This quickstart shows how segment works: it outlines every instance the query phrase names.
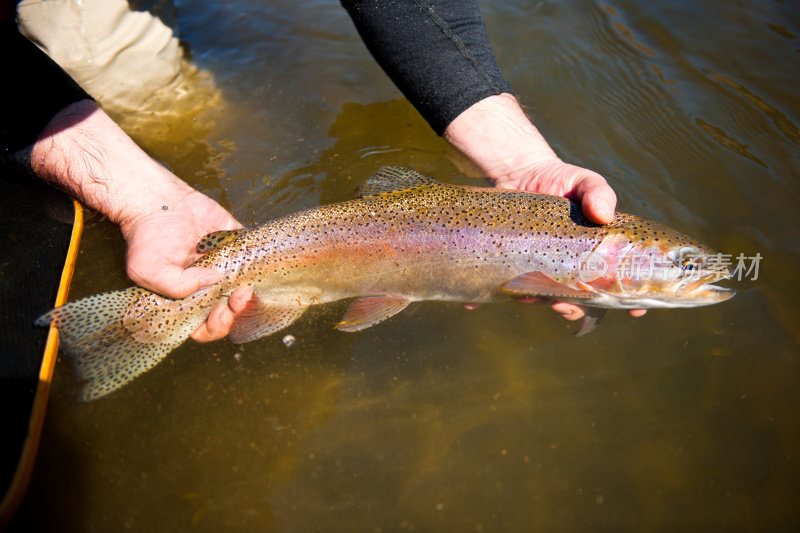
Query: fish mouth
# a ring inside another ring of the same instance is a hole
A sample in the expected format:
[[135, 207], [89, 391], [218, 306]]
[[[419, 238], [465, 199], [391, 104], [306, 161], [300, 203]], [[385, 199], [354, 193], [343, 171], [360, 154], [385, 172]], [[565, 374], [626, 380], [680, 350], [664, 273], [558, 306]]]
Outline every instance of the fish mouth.
[[723, 302], [735, 296], [736, 291], [730, 288], [719, 286], [712, 283], [703, 283], [689, 290], [677, 291], [656, 291], [645, 294], [618, 296], [613, 296], [613, 305], [607, 306], [614, 308], [636, 309], [641, 308], [687, 308], [705, 306]]
[[695, 277], [691, 277], [679, 281], [674, 288], [674, 293], [677, 298], [683, 301], [684, 304], [705, 305], [717, 303], [725, 301], [735, 296], [736, 290], [715, 284], [718, 282], [732, 278], [731, 273], [726, 270], [715, 272], [709, 272], [704, 275]]
[[684, 308], [704, 306], [723, 302], [735, 296], [736, 292], [734, 289], [714, 284], [718, 281], [729, 279], [729, 275], [715, 275], [705, 275], [701, 278], [695, 277], [681, 279], [671, 283], [650, 285], [646, 288], [639, 288], [638, 293], [614, 296], [615, 303], [614, 307], [631, 309], [642, 308]]
[[699, 305], [703, 305], [717, 303], [725, 301], [735, 296], [736, 292], [734, 289], [717, 285], [713, 283], [703, 283], [687, 292], [679, 293], [679, 296], [688, 303], [690, 301]]

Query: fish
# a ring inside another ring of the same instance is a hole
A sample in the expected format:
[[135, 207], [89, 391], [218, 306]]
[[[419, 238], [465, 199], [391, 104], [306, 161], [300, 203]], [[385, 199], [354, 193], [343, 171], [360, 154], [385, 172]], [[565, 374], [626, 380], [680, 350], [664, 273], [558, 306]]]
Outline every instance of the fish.
[[73, 358], [76, 376], [84, 382], [78, 398], [88, 401], [110, 394], [157, 364], [186, 339], [237, 288], [246, 284], [255, 291], [244, 312], [236, 318], [229, 335], [233, 344], [247, 343], [287, 328], [311, 306], [353, 298], [336, 328], [345, 332], [357, 332], [381, 323], [417, 301], [444, 301], [487, 303], [523, 297], [537, 297], [580, 304], [590, 310], [578, 334], [590, 332], [606, 309], [668, 308], [704, 306], [728, 300], [736, 291], [714, 283], [731, 277], [730, 269], [713, 261], [718, 254], [698, 241], [656, 222], [618, 212], [607, 226], [595, 224], [586, 219], [578, 205], [564, 198], [527, 192], [445, 184], [416, 171], [400, 167], [383, 167], [360, 186], [358, 198], [297, 212], [253, 228], [211, 233], [196, 246], [203, 255], [193, 265], [218, 270], [221, 280], [182, 299], [170, 299], [137, 286], [90, 296], [57, 307], [36, 320], [38, 326], [55, 325], [59, 332], [62, 351]]

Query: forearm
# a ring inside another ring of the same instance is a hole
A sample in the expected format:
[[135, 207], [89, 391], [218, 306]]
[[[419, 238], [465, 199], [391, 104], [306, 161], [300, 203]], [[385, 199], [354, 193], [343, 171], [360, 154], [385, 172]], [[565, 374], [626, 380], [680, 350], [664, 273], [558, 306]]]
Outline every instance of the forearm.
[[114, 222], [121, 225], [123, 230], [137, 218], [169, 207], [170, 203], [194, 190], [145, 153], [91, 100], [83, 100], [69, 105], [57, 114], [42, 131], [31, 152], [31, 168], [37, 176], [72, 195], [89, 207], [101, 213]]
[[537, 163], [558, 158], [545, 139], [531, 121], [515, 98], [510, 93], [489, 97], [475, 104], [456, 117], [445, 130], [443, 137], [476, 164], [485, 176], [493, 181], [499, 186], [509, 183], [517, 183], [531, 172]]
[[536, 172], [536, 165], [542, 162], [559, 161], [555, 154], [522, 109], [501, 73], [491, 49], [477, 3], [473, 0], [386, 0], [379, 2], [363, 0], [342, 0], [369, 50], [394, 82], [434, 129], [469, 158], [496, 186], [522, 189]]
[[[166, 208], [172, 212], [171, 205], [204, 202], [195, 198], [198, 193], [146, 154], [102, 111], [76, 82], [42, 51], [18, 32], [15, 24], [6, 17], [0, 17], [0, 48], [10, 51], [1, 58], [0, 65], [14, 82], [0, 84], [0, 165], [34, 173], [40, 178], [65, 191], [120, 225], [126, 237], [137, 220]], [[6, 9], [0, 14], [5, 15], [14, 10]], [[0, 5], [8, 8], [7, 2]]]
[[470, 0], [342, 0], [362, 38], [375, 59], [398, 87], [438, 134], [442, 134], [450, 122], [473, 104], [489, 96], [511, 92], [510, 87], [502, 75], [492, 52], [484, 24], [476, 1]]

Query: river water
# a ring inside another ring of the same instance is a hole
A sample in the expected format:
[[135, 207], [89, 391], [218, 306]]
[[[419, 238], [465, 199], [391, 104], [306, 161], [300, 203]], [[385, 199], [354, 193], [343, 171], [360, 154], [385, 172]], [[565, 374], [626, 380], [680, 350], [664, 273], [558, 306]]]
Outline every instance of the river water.
[[[800, 330], [797, 325], [800, 209], [800, 6], [788, 0], [720, 2], [710, 0], [635, 2], [486, 0], [481, 4], [500, 65], [542, 132], [563, 159], [602, 172], [619, 195], [619, 210], [661, 221], [715, 247], [760, 267], [729, 283], [740, 292], [733, 300], [707, 308], [651, 311], [641, 320], [612, 311], [594, 333], [574, 339], [575, 326], [545, 308], [511, 303], [484, 306], [470, 313], [457, 304], [419, 303], [379, 326], [351, 335], [331, 329], [345, 307], [337, 304], [311, 311], [288, 330], [298, 340], [288, 349], [277, 335], [239, 347], [226, 340], [204, 345], [188, 342], [152, 371], [107, 398], [83, 405], [75, 400], [78, 385], [66, 358], [58, 363], [37, 470], [16, 525], [21, 530], [78, 531], [603, 531], [796, 531], [800, 522]], [[409, 166], [451, 183], [475, 183], [458, 171], [458, 157], [430, 130], [373, 62], [344, 12], [335, 0], [207, 2], [180, 0], [170, 13], [194, 63], [210, 77], [219, 96], [202, 112], [130, 130], [140, 143], [184, 179], [219, 200], [247, 226], [303, 208], [351, 198], [356, 187], [382, 164]], [[129, 285], [123, 270], [124, 244], [115, 226], [94, 216], [87, 224], [71, 298]]]

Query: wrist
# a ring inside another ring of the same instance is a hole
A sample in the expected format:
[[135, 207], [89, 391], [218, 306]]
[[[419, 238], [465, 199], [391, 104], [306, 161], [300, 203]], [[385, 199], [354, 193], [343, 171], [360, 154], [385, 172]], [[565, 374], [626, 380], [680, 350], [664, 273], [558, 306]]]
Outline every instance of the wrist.
[[514, 186], [531, 175], [536, 168], [546, 162], [559, 161], [558, 157], [528, 117], [514, 96], [505, 93], [487, 98], [474, 104], [454, 119], [444, 132], [444, 138], [474, 163], [488, 179], [498, 186], [508, 185]]
[[31, 167], [38, 176], [70, 194], [124, 228], [142, 215], [161, 209], [168, 200], [194, 190], [145, 153], [91, 100], [82, 100], [66, 107], [54, 116], [41, 133], [31, 152]]

